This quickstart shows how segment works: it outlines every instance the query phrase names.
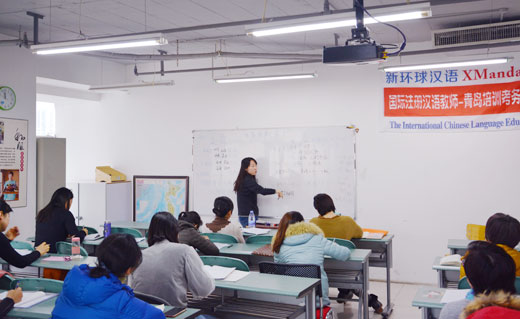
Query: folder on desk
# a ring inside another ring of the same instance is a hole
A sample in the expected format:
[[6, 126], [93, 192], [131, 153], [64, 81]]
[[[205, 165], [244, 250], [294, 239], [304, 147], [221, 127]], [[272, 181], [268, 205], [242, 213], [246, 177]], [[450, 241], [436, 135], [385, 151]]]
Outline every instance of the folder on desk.
[[380, 230], [374, 229], [363, 228], [363, 234], [362, 238], [371, 239], [381, 239], [388, 234], [388, 231], [384, 230]]

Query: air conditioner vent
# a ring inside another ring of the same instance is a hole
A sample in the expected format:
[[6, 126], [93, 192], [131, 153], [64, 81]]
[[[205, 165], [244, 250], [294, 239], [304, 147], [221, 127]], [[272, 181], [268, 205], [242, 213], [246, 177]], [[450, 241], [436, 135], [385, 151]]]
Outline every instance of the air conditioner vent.
[[433, 35], [434, 47], [452, 47], [466, 45], [488, 43], [495, 43], [515, 41], [520, 41], [520, 21], [511, 21], [511, 22], [488, 24], [468, 27], [448, 29], [433, 31]]

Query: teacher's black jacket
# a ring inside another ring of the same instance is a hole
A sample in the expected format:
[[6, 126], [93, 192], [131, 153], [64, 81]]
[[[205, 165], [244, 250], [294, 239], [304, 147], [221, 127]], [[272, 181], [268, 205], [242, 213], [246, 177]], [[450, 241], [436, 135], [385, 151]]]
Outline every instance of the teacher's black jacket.
[[254, 211], [254, 215], [258, 216], [259, 212], [257, 204], [257, 194], [268, 195], [277, 193], [275, 189], [268, 188], [264, 188], [257, 183], [255, 177], [249, 174], [244, 177], [244, 179], [237, 192], [238, 216], [249, 216], [250, 211]]
[[44, 242], [50, 245], [49, 253], [56, 253], [56, 242], [61, 241], [65, 241], [69, 235], [77, 237], [82, 241], [86, 235], [84, 231], [79, 231], [76, 226], [74, 217], [71, 212], [63, 208], [55, 207], [51, 216], [44, 222], [36, 222], [36, 230], [35, 247]]

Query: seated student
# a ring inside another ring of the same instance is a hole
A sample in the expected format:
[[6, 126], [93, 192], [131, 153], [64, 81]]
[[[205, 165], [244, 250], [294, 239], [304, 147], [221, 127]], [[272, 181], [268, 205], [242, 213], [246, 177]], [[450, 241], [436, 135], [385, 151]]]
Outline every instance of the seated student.
[[177, 242], [178, 232], [178, 227], [176, 219], [170, 212], [158, 212], [152, 218], [147, 235], [149, 247], [143, 251], [143, 261], [140, 266], [129, 278], [130, 286], [136, 291], [156, 296], [162, 298], [175, 307], [187, 307], [187, 292], [190, 291], [195, 297], [206, 297], [215, 289], [214, 280], [204, 271], [202, 261], [192, 247]]
[[18, 288], [11, 290], [10, 289], [7, 293], [7, 297], [0, 301], [0, 318], [4, 318], [10, 311], [14, 306], [14, 304], [19, 302], [21, 301], [23, 296], [22, 290], [19, 286]]
[[37, 246], [34, 251], [26, 255], [20, 255], [9, 243], [19, 235], [18, 227], [12, 227], [4, 234], [3, 232], [7, 229], [10, 219], [10, 214], [12, 211], [11, 207], [0, 197], [0, 258], [4, 259], [9, 264], [19, 268], [23, 268], [29, 265], [45, 254], [49, 251], [49, 245], [44, 242]]
[[[332, 237], [342, 239], [350, 240], [353, 238], [361, 238], [363, 234], [362, 228], [349, 216], [340, 216], [335, 213], [336, 208], [332, 199], [328, 194], [321, 193], [316, 195], [314, 198], [314, 208], [319, 212], [320, 216], [311, 219], [310, 222], [315, 224], [323, 230], [325, 237]], [[368, 305], [374, 309], [376, 313], [382, 313], [383, 311], [382, 304], [378, 301], [378, 297], [373, 294], [369, 294]], [[354, 291], [350, 289], [338, 288], [339, 292], [337, 299], [338, 302], [343, 302], [352, 297]]]
[[142, 319], [165, 318], [161, 310], [135, 297], [131, 288], [124, 283], [127, 276], [134, 272], [141, 262], [142, 254], [133, 236], [128, 234], [113, 234], [104, 239], [96, 251], [97, 259], [97, 266], [92, 268], [85, 264], [73, 268], [66, 276], [61, 293], [58, 297], [51, 317], [56, 319], [65, 318], [103, 318], [107, 319], [122, 318]]
[[[504, 302], [508, 302], [514, 297], [515, 291], [514, 283], [515, 281], [515, 265], [513, 259], [501, 248], [491, 243], [483, 241], [473, 241], [468, 246], [468, 252], [464, 260], [464, 264], [468, 281], [472, 289], [468, 294], [465, 299], [448, 303], [442, 308], [439, 319], [458, 319], [464, 309], [465, 314], [459, 318], [463, 318], [471, 312], [488, 305], [500, 305], [505, 306]], [[520, 303], [520, 299], [516, 299], [516, 303]], [[506, 316], [501, 318], [510, 318]]]
[[[504, 249], [514, 260], [516, 267], [516, 276], [520, 276], [520, 252], [514, 248], [520, 243], [520, 222], [514, 217], [501, 213], [496, 213], [487, 219], [485, 230], [485, 236], [486, 240]], [[460, 270], [460, 278], [466, 276], [465, 270], [462, 263]]]
[[336, 259], [344, 261], [348, 259], [350, 255], [350, 250], [346, 247], [341, 246], [330, 241], [324, 238], [322, 229], [313, 224], [304, 222], [303, 216], [299, 212], [293, 211], [285, 214], [280, 221], [278, 230], [272, 241], [272, 249], [274, 253], [274, 261], [279, 263], [315, 264], [320, 266], [321, 270], [321, 284], [323, 296], [322, 298], [324, 306], [330, 305], [330, 301], [328, 297], [328, 278], [323, 268], [324, 256], [326, 255]]
[[179, 216], [179, 232], [178, 239], [179, 243], [186, 244], [193, 247], [197, 249], [202, 253], [206, 255], [219, 255], [219, 249], [211, 242], [207, 236], [203, 236], [199, 233], [198, 229], [203, 223], [198, 213], [194, 211], [189, 211], [187, 212], [182, 212]]
[[214, 204], [213, 212], [216, 216], [214, 220], [210, 223], [207, 223], [200, 228], [201, 233], [220, 233], [234, 236], [240, 244], [245, 242], [243, 235], [241, 226], [231, 223], [229, 220], [232, 214], [234, 206], [232, 200], [227, 197], [223, 196], [215, 199]]
[[332, 199], [328, 194], [321, 193], [316, 195], [314, 198], [314, 207], [318, 212], [320, 216], [311, 219], [310, 222], [315, 224], [322, 229], [326, 237], [332, 237], [349, 240], [353, 238], [361, 238], [363, 234], [362, 228], [349, 216], [340, 216], [335, 213], [336, 208]]

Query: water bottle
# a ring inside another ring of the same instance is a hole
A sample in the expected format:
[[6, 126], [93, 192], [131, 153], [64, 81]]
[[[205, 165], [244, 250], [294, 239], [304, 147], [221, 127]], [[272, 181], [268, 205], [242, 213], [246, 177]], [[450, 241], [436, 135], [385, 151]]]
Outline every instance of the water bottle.
[[248, 227], [251, 228], [255, 228], [256, 221], [254, 211], [250, 211], [248, 219]]
[[103, 233], [105, 238], [109, 236], [111, 233], [111, 222], [109, 221], [105, 221], [104, 226]]
[[73, 258], [81, 258], [80, 253], [80, 238], [78, 237], [73, 237], [71, 240], [71, 254]]

